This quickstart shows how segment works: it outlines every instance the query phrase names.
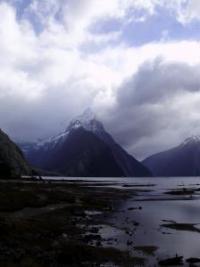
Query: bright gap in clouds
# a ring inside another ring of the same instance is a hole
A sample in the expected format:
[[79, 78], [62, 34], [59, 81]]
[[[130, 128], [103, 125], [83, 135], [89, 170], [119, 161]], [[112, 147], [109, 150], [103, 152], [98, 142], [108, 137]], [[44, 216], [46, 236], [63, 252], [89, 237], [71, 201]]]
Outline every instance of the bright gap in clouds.
[[[0, 2], [0, 110], [1, 128], [8, 132], [15, 140], [22, 140], [31, 141], [49, 136], [63, 129], [72, 118], [80, 113], [89, 106], [93, 108], [111, 133], [129, 152], [140, 158], [177, 144], [190, 134], [200, 134], [199, 120], [200, 82], [200, 55], [199, 36], [196, 29], [200, 26], [200, 5], [198, 0], [109, 0], [105, 1], [99, 0], [11, 0]], [[169, 18], [169, 23], [162, 19], [163, 14]], [[149, 38], [142, 38], [148, 34]]]

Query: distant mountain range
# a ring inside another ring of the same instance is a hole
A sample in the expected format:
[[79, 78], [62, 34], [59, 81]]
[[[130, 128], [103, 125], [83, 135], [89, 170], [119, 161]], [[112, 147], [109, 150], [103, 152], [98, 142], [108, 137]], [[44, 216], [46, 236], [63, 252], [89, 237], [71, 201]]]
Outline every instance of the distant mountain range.
[[103, 125], [90, 110], [86, 110], [84, 114], [71, 121], [66, 130], [55, 136], [44, 141], [32, 144], [20, 144], [28, 160], [34, 167], [66, 176], [95, 177], [124, 177], [122, 176], [136, 177], [151, 176], [150, 171], [138, 161], [130, 155], [114, 141], [111, 135], [106, 132]]
[[19, 177], [22, 175], [30, 175], [32, 170], [31, 169], [29, 165], [26, 161], [24, 157], [22, 152], [16, 144], [12, 142], [8, 136], [1, 130], [0, 131], [0, 179], [15, 178]]
[[118, 144], [114, 140], [110, 134], [106, 132], [103, 125], [89, 109], [84, 114], [71, 121], [66, 130], [57, 135], [45, 140], [36, 143], [20, 144], [21, 149], [0, 129], [0, 178], [15, 178], [24, 175], [30, 175], [38, 172], [35, 170], [40, 170], [42, 174], [51, 175], [59, 175], [75, 177], [143, 177], [153, 176], [162, 177], [200, 176], [200, 136], [195, 136], [188, 138], [178, 146], [168, 150], [153, 155], [140, 162], [130, 155]]
[[171, 149], [151, 156], [145, 159], [142, 163], [152, 172], [153, 176], [169, 177], [178, 176], [176, 177], [187, 176], [200, 176], [200, 136], [194, 136], [185, 140], [183, 143], [176, 147]]

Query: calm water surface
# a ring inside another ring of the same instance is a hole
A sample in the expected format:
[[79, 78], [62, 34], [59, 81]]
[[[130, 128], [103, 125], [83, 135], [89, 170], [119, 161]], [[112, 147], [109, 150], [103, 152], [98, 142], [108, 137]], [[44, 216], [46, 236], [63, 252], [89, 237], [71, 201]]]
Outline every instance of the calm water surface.
[[[146, 266], [157, 266], [158, 259], [173, 257], [177, 254], [182, 256], [186, 259], [192, 257], [200, 257], [200, 230], [200, 208], [200, 178], [182, 177], [184, 178], [93, 178], [59, 178], [74, 182], [80, 182], [87, 186], [100, 186], [118, 188], [125, 190], [137, 190], [137, 195], [121, 203], [107, 219], [109, 223], [112, 227], [102, 228], [101, 233], [104, 237], [112, 237], [114, 241], [112, 244], [104, 242], [107, 247], [111, 245], [124, 250], [129, 250], [133, 255], [148, 256], [143, 252], [139, 252], [135, 250], [135, 246], [155, 246], [158, 248], [154, 255], [148, 257], [148, 262]], [[172, 221], [176, 223], [182, 223], [195, 224], [197, 231], [181, 230], [163, 227], [162, 224], [166, 224], [166, 221]], [[184, 188], [196, 191], [183, 195], [171, 195], [165, 193], [172, 190], [184, 190]], [[185, 262], [185, 266], [188, 266]]]

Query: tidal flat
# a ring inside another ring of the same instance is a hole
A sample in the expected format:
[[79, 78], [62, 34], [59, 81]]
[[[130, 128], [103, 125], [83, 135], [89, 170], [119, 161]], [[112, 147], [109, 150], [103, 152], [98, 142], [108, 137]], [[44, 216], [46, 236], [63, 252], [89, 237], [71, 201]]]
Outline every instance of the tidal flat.
[[8, 267], [17, 266], [23, 267], [70, 266], [103, 266], [107, 267], [122, 266], [200, 266], [200, 178], [169, 178], [167, 182], [165, 178], [123, 178], [81, 179], [61, 178], [56, 180], [50, 177], [42, 181], [29, 179], [13, 180], [0, 180], [0, 266]]

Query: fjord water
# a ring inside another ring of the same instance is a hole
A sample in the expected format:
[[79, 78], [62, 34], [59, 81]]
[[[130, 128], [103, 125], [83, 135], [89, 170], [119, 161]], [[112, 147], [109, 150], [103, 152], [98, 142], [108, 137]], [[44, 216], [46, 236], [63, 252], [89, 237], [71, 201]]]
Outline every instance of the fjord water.
[[[180, 177], [178, 178], [93, 178], [59, 178], [73, 182], [83, 183], [84, 186], [99, 186], [116, 188], [133, 192], [133, 196], [127, 200], [120, 201], [119, 206], [110, 213], [107, 219], [109, 224], [113, 226], [102, 233], [105, 238], [114, 237], [115, 241], [111, 245], [124, 250], [128, 250], [135, 255], [136, 254], [141, 256], [143, 252], [139, 252], [133, 249], [138, 246], [153, 246], [158, 247], [154, 254], [148, 256], [149, 264], [156, 264], [157, 260], [169, 257], [174, 257], [176, 254], [182, 256], [186, 259], [192, 257], [200, 257], [200, 178], [186, 177]], [[163, 225], [171, 222], [182, 224], [194, 224], [196, 230], [186, 229], [177, 229], [167, 228]], [[172, 191], [179, 190], [188, 190], [188, 194], [166, 194]], [[105, 246], [109, 246], [110, 244], [105, 243]]]

